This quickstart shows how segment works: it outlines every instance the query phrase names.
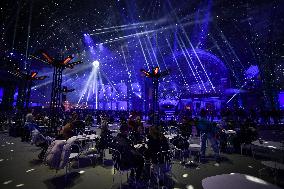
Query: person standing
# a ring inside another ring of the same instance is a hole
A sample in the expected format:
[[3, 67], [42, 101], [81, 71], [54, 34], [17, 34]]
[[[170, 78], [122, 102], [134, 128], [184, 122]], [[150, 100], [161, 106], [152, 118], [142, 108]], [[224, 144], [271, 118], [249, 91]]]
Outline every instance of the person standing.
[[210, 121], [206, 118], [207, 114], [206, 110], [202, 109], [200, 113], [200, 117], [201, 117], [198, 123], [198, 127], [200, 131], [201, 139], [201, 160], [203, 160], [204, 161], [206, 149], [206, 144], [208, 138], [209, 142], [210, 140], [211, 146], [215, 154], [215, 159], [218, 164], [220, 162], [219, 149], [218, 143], [216, 138], [215, 137], [215, 132], [213, 126]]
[[25, 118], [27, 123], [31, 123], [34, 122], [34, 118], [33, 113], [34, 113], [34, 109], [30, 109], [32, 110], [28, 110], [28, 112]]
[[[128, 138], [129, 127], [126, 125], [121, 125], [120, 129], [120, 133], [118, 133], [114, 140], [112, 144], [112, 147], [120, 152], [121, 156], [118, 161], [119, 165], [122, 170], [125, 169], [135, 168], [136, 170], [136, 181], [138, 181], [139, 182], [141, 178], [140, 177], [142, 173], [144, 165], [144, 159], [142, 155], [132, 146], [132, 143]], [[130, 176], [134, 176], [134, 172], [132, 170]]]
[[22, 127], [21, 141], [24, 142], [29, 142], [31, 138], [31, 132], [36, 129], [40, 131], [40, 130], [37, 124], [35, 124], [33, 113], [34, 113], [34, 109], [30, 109], [32, 110], [28, 110], [28, 112], [25, 118], [25, 123], [23, 129]]

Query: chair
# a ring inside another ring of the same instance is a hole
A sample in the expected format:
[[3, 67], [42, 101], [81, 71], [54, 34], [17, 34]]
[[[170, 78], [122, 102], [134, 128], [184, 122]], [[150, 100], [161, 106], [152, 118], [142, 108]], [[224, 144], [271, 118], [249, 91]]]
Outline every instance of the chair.
[[[171, 150], [165, 150], [167, 151], [162, 151], [158, 152], [156, 156], [157, 158], [157, 163], [153, 163], [153, 161], [151, 167], [150, 172], [150, 179], [149, 179], [148, 183], [150, 186], [151, 180], [151, 176], [153, 175], [155, 178], [157, 183], [158, 189], [160, 188], [160, 180], [162, 176], [163, 178], [163, 182], [165, 179], [165, 174], [169, 174], [171, 178], [172, 177], [171, 170], [172, 166], [171, 161], [172, 163], [172, 158], [173, 158]], [[153, 171], [153, 174], [151, 174], [152, 173]]]
[[176, 158], [176, 152], [179, 152], [179, 158], [182, 158], [181, 164], [185, 164], [186, 162], [186, 157], [188, 150], [189, 144], [190, 144], [188, 139], [180, 135], [176, 138], [175, 138], [172, 144], [173, 144], [174, 155]]
[[45, 154], [44, 160], [45, 164], [49, 166], [50, 168], [55, 169], [56, 173], [61, 169], [65, 169], [65, 182], [67, 181], [67, 177], [70, 170], [70, 166], [71, 162], [73, 159], [77, 159], [78, 161], [78, 169], [79, 167], [79, 153], [71, 153], [72, 147], [73, 146], [75, 146], [80, 149], [80, 147], [76, 144], [74, 144], [74, 139], [72, 139], [70, 138], [67, 142], [64, 140], [56, 140], [49, 146], [47, 151]]
[[[67, 158], [65, 166], [64, 163], [61, 165], [59, 166], [64, 167], [65, 167], [65, 181], [67, 180], [67, 176], [70, 171], [71, 163], [74, 160], [78, 161], [77, 162], [77, 166], [78, 170], [80, 168], [79, 159], [79, 158], [83, 156], [84, 150], [80, 145], [75, 143], [76, 142], [72, 142], [70, 145], [70, 149], [67, 149], [67, 153], [69, 153], [68, 160]], [[93, 160], [90, 158], [95, 156], [90, 156], [86, 155], [86, 156], [90, 161], [93, 166]], [[79, 151], [77, 152], [73, 152], [71, 151], [75, 149]]]
[[175, 158], [176, 156], [177, 151], [179, 154], [178, 158], [181, 159], [180, 165], [181, 164], [185, 164], [186, 163], [186, 159], [185, 155], [187, 151], [187, 149], [183, 149], [179, 148], [176, 146], [174, 146], [174, 154]]
[[[278, 151], [274, 149], [269, 151], [270, 156], [268, 160], [264, 161], [260, 161], [262, 162], [260, 163], [266, 167], [259, 169], [258, 173], [260, 178], [261, 178], [263, 171], [267, 170], [267, 169], [271, 171], [273, 173], [274, 179], [274, 183], [278, 182], [277, 181], [278, 172], [281, 171], [283, 171], [284, 169], [283, 159], [282, 160], [280, 156], [280, 160], [279, 157], [279, 153], [281, 153], [281, 149], [280, 151]], [[281, 155], [283, 158], [284, 156], [283, 151]]]
[[198, 159], [200, 163], [200, 158], [201, 142], [201, 137], [195, 137], [191, 136], [189, 140], [189, 147], [188, 149], [190, 153], [190, 157], [192, 156], [192, 152], [197, 152], [198, 154]]
[[100, 150], [99, 152], [102, 158], [103, 163], [103, 165], [106, 159], [106, 151], [109, 150], [109, 147], [114, 144], [115, 144], [115, 142], [112, 136], [108, 135], [108, 136], [105, 137], [107, 138], [100, 137], [100, 140], [98, 141], [97, 142], [96, 148]]
[[179, 132], [179, 131], [178, 127], [174, 126], [169, 126], [169, 131], [168, 129], [169, 134], [175, 134]]
[[[92, 160], [97, 160], [98, 157], [100, 157], [100, 155], [99, 151], [94, 152], [96, 151], [94, 151], [95, 147], [93, 146], [95, 146], [97, 142], [97, 138], [90, 138], [87, 140], [87, 144], [88, 144], [86, 148], [86, 153], [88, 157], [94, 159]], [[94, 163], [93, 164], [94, 166]]]
[[[253, 152], [252, 149], [252, 144], [241, 143], [243, 144], [240, 145], [241, 151], [241, 155], [243, 155], [243, 149], [248, 149], [252, 152]], [[253, 155], [255, 154], [253, 153], [252, 153]]]
[[[114, 178], [117, 170], [119, 172], [120, 180], [120, 189], [122, 188], [122, 176], [124, 172], [126, 172], [127, 178], [127, 183], [129, 178], [128, 173], [129, 171], [133, 171], [135, 175], [135, 168], [125, 168], [121, 166], [121, 162], [122, 158], [121, 153], [119, 150], [111, 148], [108, 149], [112, 152], [113, 168], [114, 168], [113, 181], [114, 184]], [[134, 178], [134, 182], [136, 183], [136, 181]]]
[[282, 163], [281, 163], [274, 161], [261, 161], [261, 164], [265, 166], [265, 167], [258, 170], [259, 177], [261, 178], [262, 174], [263, 171], [267, 169], [269, 169], [273, 172], [274, 180], [275, 184], [277, 181], [277, 176], [279, 171], [283, 171], [284, 169], [284, 164]]
[[[72, 160], [76, 160], [75, 159], [77, 160], [78, 168], [78, 170], [80, 166], [79, 165], [79, 158], [82, 152], [83, 151], [81, 146], [77, 144], [73, 143], [70, 150], [71, 150], [70, 152], [68, 164], [70, 165]], [[78, 149], [78, 152], [72, 152], [72, 150], [76, 149], [74, 148]]]

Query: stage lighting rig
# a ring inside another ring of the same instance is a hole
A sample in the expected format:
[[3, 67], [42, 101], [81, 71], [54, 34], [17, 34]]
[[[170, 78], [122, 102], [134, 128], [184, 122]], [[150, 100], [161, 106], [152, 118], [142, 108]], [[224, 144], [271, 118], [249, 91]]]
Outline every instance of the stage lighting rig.
[[156, 68], [153, 68], [151, 72], [147, 71], [144, 69], [139, 70], [144, 74], [144, 76], [148, 77], [149, 78], [156, 78], [158, 79], [167, 75], [169, 75], [169, 71], [158, 72], [160, 71], [159, 67], [154, 67]]
[[51, 93], [50, 110], [50, 115], [51, 119], [50, 124], [52, 131], [52, 132], [56, 132], [58, 127], [60, 123], [58, 121], [58, 116], [60, 115], [61, 109], [61, 94], [63, 93], [62, 86], [62, 73], [64, 69], [68, 68], [73, 69], [75, 65], [81, 64], [83, 62], [81, 61], [71, 62], [74, 57], [70, 55], [63, 59], [58, 59], [51, 57], [48, 53], [43, 50], [38, 51], [44, 59], [44, 60], [35, 56], [31, 56], [31, 57], [41, 61], [42, 62], [47, 64], [53, 66], [54, 70], [53, 74], [52, 89]]
[[67, 93], [65, 94], [75, 91], [75, 89], [68, 89], [68, 88], [64, 86], [62, 89], [62, 93]]
[[43, 80], [47, 78], [49, 76], [41, 76], [35, 77], [39, 74], [36, 72], [31, 72], [31, 74], [26, 76], [27, 80]]
[[62, 91], [62, 102], [63, 104], [66, 100], [67, 102], [67, 94], [72, 92], [76, 90], [74, 89], [68, 89], [67, 86], [63, 86], [62, 89], [61, 93]]
[[49, 76], [43, 76], [35, 77], [39, 74], [36, 72], [32, 72], [29, 74], [21, 72], [20, 71], [18, 67], [15, 71], [9, 71], [7, 72], [15, 76], [20, 79], [29, 80], [43, 80]]
[[153, 87], [152, 90], [153, 100], [152, 104], [153, 112], [154, 117], [153, 122], [154, 125], [158, 125], [159, 123], [159, 108], [158, 97], [158, 93], [159, 79], [164, 77], [168, 75], [169, 75], [169, 71], [165, 71], [161, 72], [160, 71], [159, 67], [154, 67], [151, 72], [144, 69], [142, 69], [140, 70], [145, 77], [153, 79], [152, 80]]
[[17, 105], [19, 109], [23, 109], [24, 107], [24, 102], [25, 104], [25, 108], [27, 111], [29, 104], [30, 96], [31, 92], [31, 88], [33, 84], [33, 81], [38, 80], [43, 80], [47, 78], [49, 76], [38, 76], [37, 78], [38, 72], [32, 71], [30, 74], [28, 73], [21, 72], [19, 68], [17, 68], [13, 71], [9, 71], [7, 72], [15, 76], [21, 80], [24, 81], [23, 91], [21, 93], [19, 90], [19, 95]]
[[52, 57], [46, 52], [42, 50], [41, 49], [40, 53], [45, 60], [42, 60], [42, 59], [32, 55], [29, 56], [35, 59], [39, 60], [44, 63], [51, 65], [54, 67], [60, 67], [64, 69], [64, 68], [68, 68], [73, 69], [75, 65], [81, 64], [82, 62], [83, 61], [78, 61], [70, 63], [70, 62], [74, 57], [70, 55], [63, 59], [56, 59]]

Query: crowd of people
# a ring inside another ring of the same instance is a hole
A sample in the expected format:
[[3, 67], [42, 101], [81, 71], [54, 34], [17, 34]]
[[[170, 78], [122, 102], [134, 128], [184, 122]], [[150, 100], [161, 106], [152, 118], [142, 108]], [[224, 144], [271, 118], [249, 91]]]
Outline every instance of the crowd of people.
[[[145, 127], [146, 122], [142, 120], [146, 116], [139, 112], [113, 111], [99, 111], [95, 112], [83, 111], [77, 111], [70, 112], [59, 118], [61, 125], [58, 127], [57, 132], [52, 134], [53, 140], [67, 140], [74, 136], [84, 133], [86, 128], [97, 127], [100, 129], [100, 136], [96, 143], [96, 149], [101, 158], [103, 157], [105, 148], [114, 150], [113, 155], [116, 159], [120, 169], [132, 169], [132, 175], [136, 181], [142, 179], [144, 175], [145, 166], [145, 162], [151, 162], [155, 164], [165, 163], [165, 161], [170, 161], [173, 150], [172, 145], [177, 149], [184, 151], [189, 148], [189, 142], [192, 137], [200, 137], [200, 160], [203, 161], [206, 157], [206, 151], [207, 141], [210, 141], [215, 157], [216, 162], [220, 163], [220, 151], [227, 152], [228, 136], [224, 131], [230, 129], [235, 130], [236, 134], [231, 141], [234, 151], [237, 153], [242, 143], [249, 143], [257, 139], [257, 130], [258, 120], [264, 119], [264, 117], [256, 117], [252, 111], [249, 113], [239, 109], [238, 114], [233, 115], [231, 109], [226, 109], [222, 111], [222, 116], [217, 123], [208, 110], [201, 109], [198, 116], [187, 110], [178, 113], [178, 118], [169, 120], [161, 119], [157, 125], [152, 125], [149, 123]], [[28, 142], [33, 140], [32, 136], [35, 131], [41, 134], [36, 136], [41, 136], [36, 145], [43, 149], [38, 156], [40, 159], [44, 159], [49, 143], [46, 139], [51, 133], [48, 132], [48, 126], [43, 126], [49, 124], [49, 119], [46, 112], [36, 112], [33, 110], [29, 110], [24, 118], [16, 114], [13, 117], [1, 116], [1, 124], [10, 124], [10, 136], [20, 136], [23, 142]], [[116, 122], [120, 125], [119, 132], [115, 134], [109, 128], [109, 124]], [[172, 128], [177, 135], [173, 138], [169, 140], [165, 135], [171, 132]], [[274, 117], [274, 123], [279, 123], [279, 119]], [[137, 144], [144, 144], [138, 148], [133, 147]], [[151, 118], [147, 121], [151, 122]], [[119, 155], [115, 153], [117, 151]]]

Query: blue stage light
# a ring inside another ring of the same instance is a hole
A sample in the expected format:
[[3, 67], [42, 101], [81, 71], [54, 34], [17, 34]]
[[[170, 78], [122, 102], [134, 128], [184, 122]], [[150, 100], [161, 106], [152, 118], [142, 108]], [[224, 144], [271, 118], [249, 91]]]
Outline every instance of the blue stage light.
[[92, 63], [95, 68], [98, 68], [100, 64], [99, 61], [96, 60]]

